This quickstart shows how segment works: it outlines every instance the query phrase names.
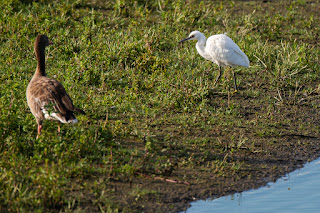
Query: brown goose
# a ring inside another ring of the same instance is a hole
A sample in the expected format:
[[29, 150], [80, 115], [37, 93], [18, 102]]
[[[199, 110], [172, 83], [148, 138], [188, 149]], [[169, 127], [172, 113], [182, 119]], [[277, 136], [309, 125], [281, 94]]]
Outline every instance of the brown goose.
[[[28, 105], [32, 113], [35, 117], [38, 125], [38, 133], [37, 138], [41, 133], [42, 127], [43, 129], [42, 123], [44, 119], [52, 120], [56, 120], [62, 123], [75, 123], [78, 121], [73, 112], [85, 114], [82, 110], [75, 107], [74, 106], [71, 99], [66, 92], [62, 84], [56, 80], [46, 77], [45, 68], [45, 47], [49, 45], [53, 44], [46, 35], [38, 35], [35, 41], [34, 48], [35, 53], [37, 58], [37, 67], [33, 77], [30, 82], [27, 88], [26, 92]], [[60, 128], [57, 130], [60, 131]]]

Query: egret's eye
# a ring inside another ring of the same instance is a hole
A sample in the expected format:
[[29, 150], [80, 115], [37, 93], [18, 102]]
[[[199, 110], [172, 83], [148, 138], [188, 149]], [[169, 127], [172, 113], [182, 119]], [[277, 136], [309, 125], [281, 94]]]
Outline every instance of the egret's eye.
[[195, 36], [196, 35], [191, 35], [190, 38], [194, 38]]

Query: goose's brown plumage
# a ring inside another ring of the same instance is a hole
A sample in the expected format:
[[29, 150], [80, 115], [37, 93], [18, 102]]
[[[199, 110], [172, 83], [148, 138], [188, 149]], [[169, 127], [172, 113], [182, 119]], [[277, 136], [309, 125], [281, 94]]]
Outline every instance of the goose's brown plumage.
[[46, 35], [38, 35], [35, 41], [34, 48], [37, 58], [38, 64], [34, 75], [27, 88], [27, 99], [28, 105], [32, 113], [35, 117], [38, 125], [38, 137], [41, 133], [43, 120], [48, 119], [57, 120], [63, 123], [76, 123], [77, 119], [73, 113], [74, 112], [85, 114], [82, 110], [75, 107], [74, 106], [71, 99], [66, 92], [62, 84], [56, 80], [46, 77], [45, 68], [45, 47], [49, 45], [53, 44]]

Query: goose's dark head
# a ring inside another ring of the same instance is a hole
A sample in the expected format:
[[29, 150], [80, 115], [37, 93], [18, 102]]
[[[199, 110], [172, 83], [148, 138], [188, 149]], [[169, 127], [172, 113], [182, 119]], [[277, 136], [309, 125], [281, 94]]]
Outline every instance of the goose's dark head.
[[45, 47], [53, 44], [53, 42], [49, 40], [49, 38], [45, 35], [38, 35], [35, 41], [35, 46]]

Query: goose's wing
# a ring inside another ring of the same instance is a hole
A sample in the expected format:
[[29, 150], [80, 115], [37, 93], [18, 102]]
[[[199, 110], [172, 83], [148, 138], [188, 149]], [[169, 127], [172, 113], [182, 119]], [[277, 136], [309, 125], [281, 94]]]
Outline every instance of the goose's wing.
[[[59, 120], [64, 123], [68, 121], [68, 118], [65, 117], [66, 115], [70, 117], [75, 109], [71, 99], [66, 92], [62, 84], [56, 80], [45, 77], [41, 77], [30, 83], [31, 84], [28, 89], [28, 94], [30, 101], [28, 99], [28, 103], [35, 117], [43, 118], [48, 118], [52, 112], [55, 117], [49, 119], [55, 119]], [[49, 115], [46, 117], [46, 113]], [[34, 102], [30, 104], [29, 102]]]

